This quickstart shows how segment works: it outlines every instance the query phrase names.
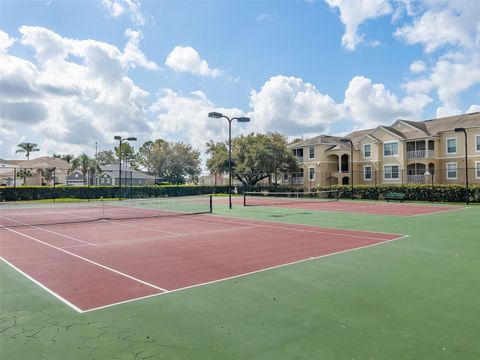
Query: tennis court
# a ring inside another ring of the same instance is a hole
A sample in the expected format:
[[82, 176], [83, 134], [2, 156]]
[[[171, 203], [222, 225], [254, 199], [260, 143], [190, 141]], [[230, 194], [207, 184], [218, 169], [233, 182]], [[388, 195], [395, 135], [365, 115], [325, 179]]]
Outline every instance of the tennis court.
[[197, 197], [189, 200], [189, 204], [193, 204], [192, 213], [186, 213], [185, 200], [182, 209], [181, 216], [171, 210], [156, 209], [154, 200], [115, 203], [95, 203], [78, 205], [60, 204], [55, 206], [38, 204], [24, 208], [7, 209], [2, 212], [1, 245], [1, 256], [4, 261], [72, 308], [79, 312], [84, 312], [134, 300], [159, 295], [311, 259], [375, 245], [402, 238], [404, 235], [273, 223], [251, 220], [238, 220], [217, 216], [192, 214], [208, 208], [209, 199]]
[[[210, 196], [71, 203], [33, 203], [1, 204], [0, 253], [0, 272], [2, 309], [0, 335], [4, 357], [63, 359], [109, 358], [128, 359], [180, 358], [185, 359], [243, 359], [265, 354], [265, 358], [287, 359], [301, 351], [307, 358], [395, 358], [400, 353], [409, 358], [477, 358], [478, 310], [478, 206], [463, 207], [461, 211], [436, 212], [425, 216], [379, 216], [362, 212], [336, 211], [306, 211], [302, 208], [282, 206], [243, 206], [241, 198], [234, 198], [234, 208], [229, 210], [226, 197], [214, 199], [212, 211]], [[329, 201], [324, 204], [330, 209], [344, 201]]]
[[348, 212], [379, 215], [404, 216], [418, 216], [460, 210], [464, 208], [463, 206], [449, 205], [438, 205], [383, 202], [339, 200], [337, 191], [328, 191], [308, 192], [303, 193], [293, 192], [249, 192], [245, 193], [243, 199], [238, 198], [234, 199], [237, 204], [243, 203], [244, 206], [270, 206], [286, 208], [325, 211], [344, 212]]

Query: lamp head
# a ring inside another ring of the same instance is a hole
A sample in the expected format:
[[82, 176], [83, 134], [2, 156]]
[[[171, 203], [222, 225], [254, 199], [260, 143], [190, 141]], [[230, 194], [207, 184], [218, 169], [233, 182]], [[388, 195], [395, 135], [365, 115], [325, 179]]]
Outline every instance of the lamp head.
[[114, 136], [114, 139], [117, 140], [121, 140], [121, 136]]
[[216, 118], [216, 119], [224, 117], [223, 116], [223, 114], [218, 112], [211, 112], [207, 115], [211, 118]]
[[340, 142], [345, 143], [351, 143], [353, 142], [349, 139], [347, 138], [344, 138], [340, 139]]
[[460, 128], [455, 128], [454, 131], [457, 132], [464, 132], [465, 134], [466, 130], [466, 129], [462, 127], [458, 127]]
[[243, 123], [250, 122], [250, 118], [248, 117], [239, 117], [238, 119], [237, 117], [237, 122]]
[[129, 137], [125, 140], [130, 141], [135, 141], [138, 139], [135, 137]]

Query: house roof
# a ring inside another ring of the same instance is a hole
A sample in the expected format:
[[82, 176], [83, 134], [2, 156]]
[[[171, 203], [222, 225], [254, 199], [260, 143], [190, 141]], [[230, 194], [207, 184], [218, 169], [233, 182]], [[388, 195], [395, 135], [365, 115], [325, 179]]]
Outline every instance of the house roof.
[[[142, 171], [136, 170], [130, 167], [122, 165], [122, 177], [124, 172], [128, 172], [126, 173], [132, 172], [132, 177], [136, 179], [153, 179], [156, 177], [152, 175], [150, 175]], [[102, 173], [105, 172], [111, 173], [109, 174], [114, 177], [118, 177], [119, 171], [119, 165], [117, 164], [108, 164], [106, 165], [101, 165], [100, 167], [102, 171]]]
[[5, 162], [13, 165], [17, 165], [23, 168], [32, 168], [45, 169], [52, 168], [68, 170], [70, 168], [70, 164], [62, 159], [47, 156], [43, 156], [34, 159], [28, 160], [7, 160]]
[[[480, 127], [480, 112], [474, 112], [465, 114], [433, 119], [422, 121], [416, 121], [400, 119], [395, 122], [401, 121], [423, 132], [427, 136], [434, 136], [446, 131], [453, 131], [456, 127], [473, 128]], [[399, 137], [406, 139], [412, 139], [417, 137], [418, 133], [414, 131], [410, 132], [401, 132], [395, 129], [391, 126], [379, 125], [377, 128], [354, 131], [344, 137], [351, 139], [354, 144], [358, 144], [365, 136], [370, 136], [376, 139], [372, 134], [379, 128], [386, 130]], [[334, 145], [328, 150], [336, 150], [344, 148], [345, 145], [340, 142], [341, 137], [324, 135], [320, 135], [291, 145], [288, 147], [302, 147], [317, 144], [329, 144]], [[349, 148], [347, 144], [345, 148]]]

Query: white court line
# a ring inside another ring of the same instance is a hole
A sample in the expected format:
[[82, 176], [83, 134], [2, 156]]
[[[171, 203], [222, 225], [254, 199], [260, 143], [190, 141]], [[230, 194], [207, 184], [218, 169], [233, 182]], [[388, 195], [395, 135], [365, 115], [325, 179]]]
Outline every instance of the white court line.
[[[301, 226], [311, 228], [320, 228], [337, 230], [352, 231], [366, 233], [373, 233], [398, 236], [402, 234], [385, 232], [370, 230], [346, 229], [342, 228], [337, 228], [329, 226], [323, 226], [299, 224], [287, 223], [266, 219], [258, 220], [246, 217], [239, 216], [235, 215], [235, 217], [209, 214], [205, 216], [201, 214], [189, 219], [210, 222], [226, 222], [243, 225], [251, 224], [257, 222], [264, 222], [276, 224], [282, 224], [284, 228], [291, 230], [298, 230], [284, 225]], [[242, 222], [231, 220], [229, 219], [236, 219], [234, 218], [246, 220], [249, 222]], [[266, 224], [261, 226], [267, 226]], [[272, 227], [276, 228], [275, 226]]]
[[33, 228], [47, 232], [64, 237], [69, 239], [72, 240], [83, 243], [87, 245], [95, 246], [95, 244], [85, 241], [66, 235], [50, 230], [34, 225], [33, 225], [9, 218], [7, 217], [1, 216], [1, 217], [20, 224], [25, 225], [25, 227], [29, 228]]
[[83, 311], [72, 303], [67, 300], [44, 285], [27, 274], [15, 266], [7, 260], [1, 256], [0, 255], [0, 259], [8, 265], [33, 282], [64, 303], [70, 307], [74, 310], [80, 313], [84, 312]]
[[16, 234], [20, 235], [57, 250], [65, 253], [82, 260], [117, 274], [130, 279], [161, 291], [167, 292], [169, 291], [165, 289], [132, 276], [117, 270], [89, 259], [76, 254], [69, 251], [53, 245], [47, 243], [28, 235], [6, 227], [6, 230]]
[[461, 207], [457, 208], [444, 210], [427, 213], [410, 215], [410, 216], [415, 217], [421, 216], [432, 215], [442, 213], [452, 212], [457, 211], [468, 209], [472, 208], [471, 207], [465, 206], [466, 207]]
[[359, 250], [384, 244], [409, 237], [409, 235], [404, 235], [397, 238], [387, 240], [372, 244], [331, 253], [314, 257], [312, 257], [278, 265], [273, 266], [224, 278], [214, 280], [184, 287], [170, 290], [164, 293], [154, 294], [145, 297], [141, 297], [120, 302], [89, 309], [82, 312], [86, 313], [111, 307], [122, 304], [157, 296], [165, 295], [190, 289], [220, 282], [226, 281], [259, 273], [292, 265], [323, 258]]
[[[144, 242], [153, 242], [168, 239], [183, 238], [192, 236], [194, 237], [199, 235], [212, 234], [222, 233], [226, 232], [242, 230], [252, 230], [263, 226], [261, 225], [256, 225], [248, 227], [240, 227], [217, 230], [213, 230], [200, 232], [187, 233], [179, 235], [166, 236], [154, 238], [149, 238], [145, 239], [141, 238], [136, 240], [131, 240], [115, 241], [103, 243], [96, 244], [95, 246], [101, 247], [102, 246], [121, 245], [136, 244]], [[61, 248], [80, 247], [85, 245], [72, 245], [74, 246], [63, 247]]]
[[[305, 229], [300, 229], [292, 227], [284, 226], [278, 226], [270, 225], [258, 224], [259, 226], [272, 228], [277, 229], [292, 230], [294, 231], [333, 235], [347, 237], [359, 238], [363, 238], [377, 240], [382, 240], [382, 238], [368, 236], [368, 235], [363, 236], [361, 235], [345, 234], [333, 232], [324, 231], [320, 231]], [[373, 231], [346, 229], [327, 227], [320, 226], [319, 228], [323, 228], [332, 229], [339, 231], [353, 231], [365, 233], [374, 233], [399, 236], [402, 234], [385, 233]], [[248, 223], [237, 222], [225, 219], [216, 219], [212, 221], [242, 224], [243, 225], [247, 225]], [[262, 222], [269, 222], [277, 224], [284, 224], [270, 220], [256, 220]], [[307, 227], [313, 227], [313, 226], [298, 224], [289, 224], [292, 225], [297, 225]], [[253, 220], [246, 218], [241, 218], [247, 220]]]

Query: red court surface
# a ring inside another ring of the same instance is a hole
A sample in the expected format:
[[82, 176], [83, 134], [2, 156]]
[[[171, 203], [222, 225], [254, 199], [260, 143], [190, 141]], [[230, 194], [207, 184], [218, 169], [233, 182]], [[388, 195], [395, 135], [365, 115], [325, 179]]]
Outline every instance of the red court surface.
[[[311, 210], [326, 211], [353, 212], [357, 213], [383, 215], [404, 216], [415, 216], [454, 211], [465, 208], [461, 206], [449, 205], [437, 205], [415, 204], [402, 203], [382, 202], [375, 203], [369, 202], [341, 200], [339, 201], [316, 201], [307, 199], [295, 201], [282, 198], [278, 199], [265, 197], [247, 197], [247, 206], [271, 206], [285, 208], [290, 208]], [[243, 198], [236, 197], [234, 201], [237, 206], [243, 206]]]
[[402, 238], [403, 235], [337, 229], [248, 220], [239, 220], [208, 215], [196, 215], [122, 221], [101, 221], [85, 223], [9, 228], [0, 228], [0, 255], [3, 260], [58, 298], [79, 312], [85, 312], [125, 302], [222, 280], [314, 258], [371, 246]]

